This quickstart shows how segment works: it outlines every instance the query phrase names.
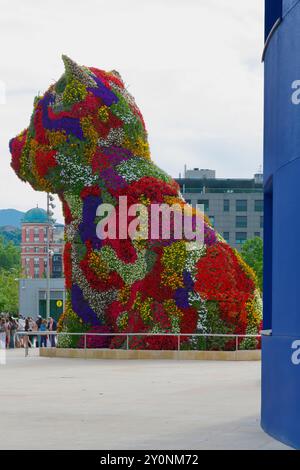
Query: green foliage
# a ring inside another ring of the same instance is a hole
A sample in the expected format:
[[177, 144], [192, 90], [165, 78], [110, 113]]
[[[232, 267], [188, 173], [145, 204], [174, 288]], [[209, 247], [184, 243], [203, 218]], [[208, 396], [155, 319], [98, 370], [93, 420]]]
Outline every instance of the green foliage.
[[9, 272], [4, 270], [0, 270], [0, 312], [3, 312], [13, 314], [18, 314], [18, 283], [15, 278], [21, 273], [17, 270], [13, 270]]
[[13, 269], [19, 269], [20, 267], [20, 248], [15, 246], [14, 244], [10, 242], [6, 244], [4, 242], [3, 238], [0, 237], [0, 268], [1, 272], [3, 270], [10, 271]]
[[241, 251], [241, 255], [246, 263], [254, 270], [258, 279], [259, 287], [262, 292], [263, 288], [263, 242], [261, 238], [257, 237], [251, 240], [247, 240], [243, 246]]
[[17, 228], [14, 228], [0, 227], [0, 237], [2, 237], [5, 244], [6, 243], [12, 242], [15, 245], [19, 246], [21, 242], [21, 229]]
[[14, 314], [18, 313], [18, 283], [16, 280], [20, 275], [21, 268], [20, 263], [20, 249], [11, 242], [5, 245], [3, 238], [0, 238], [0, 312], [4, 312]]
[[[207, 304], [207, 319], [206, 317], [207, 331], [208, 333], [217, 334], [230, 334], [234, 330], [233, 325], [229, 326], [225, 324], [221, 317], [218, 303], [214, 301], [208, 301]], [[222, 350], [225, 348], [225, 344], [228, 342], [228, 338], [224, 337], [207, 337], [207, 350]]]

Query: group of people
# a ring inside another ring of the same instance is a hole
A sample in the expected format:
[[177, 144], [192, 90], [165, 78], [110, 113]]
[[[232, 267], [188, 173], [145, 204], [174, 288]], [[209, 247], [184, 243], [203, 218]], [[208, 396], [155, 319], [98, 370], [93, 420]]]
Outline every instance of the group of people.
[[[48, 321], [40, 316], [35, 320], [31, 317], [25, 317], [19, 316], [18, 318], [8, 315], [0, 315], [0, 334], [2, 338], [2, 341], [7, 349], [23, 347], [45, 347], [49, 346], [54, 347], [56, 346], [56, 335], [47, 333], [48, 332], [55, 332], [57, 328], [57, 323], [51, 316]], [[45, 334], [34, 334], [38, 332], [45, 332]], [[25, 336], [24, 332], [31, 333]]]

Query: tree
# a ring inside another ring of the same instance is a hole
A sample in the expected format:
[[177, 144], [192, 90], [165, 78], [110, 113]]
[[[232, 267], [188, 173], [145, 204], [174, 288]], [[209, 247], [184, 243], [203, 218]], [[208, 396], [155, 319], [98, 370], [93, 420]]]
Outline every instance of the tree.
[[4, 312], [14, 314], [18, 313], [18, 284], [17, 279], [20, 275], [21, 270], [20, 261], [20, 249], [11, 242], [6, 244], [2, 238], [0, 238], [0, 312]]
[[0, 312], [3, 312], [13, 314], [18, 314], [18, 283], [16, 279], [20, 275], [20, 271], [14, 269], [8, 272], [3, 270], [0, 271]]
[[257, 237], [256, 238], [248, 240], [244, 243], [241, 251], [241, 255], [246, 263], [253, 269], [257, 276], [259, 284], [261, 291], [263, 290], [263, 242], [261, 238]]
[[20, 248], [16, 246], [11, 242], [7, 243], [6, 244], [1, 236], [0, 238], [0, 270], [5, 269], [5, 270], [9, 270], [20, 267]]

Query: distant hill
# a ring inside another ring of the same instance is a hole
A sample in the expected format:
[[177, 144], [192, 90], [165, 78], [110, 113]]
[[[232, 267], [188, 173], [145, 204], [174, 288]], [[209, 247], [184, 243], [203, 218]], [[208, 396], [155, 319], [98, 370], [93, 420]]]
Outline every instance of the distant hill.
[[5, 243], [12, 242], [16, 245], [19, 246], [21, 242], [21, 229], [17, 227], [11, 226], [3, 226], [5, 227], [0, 227], [0, 237], [3, 238]]
[[0, 227], [10, 226], [13, 227], [21, 228], [21, 220], [24, 216], [25, 213], [17, 210], [15, 209], [0, 209]]

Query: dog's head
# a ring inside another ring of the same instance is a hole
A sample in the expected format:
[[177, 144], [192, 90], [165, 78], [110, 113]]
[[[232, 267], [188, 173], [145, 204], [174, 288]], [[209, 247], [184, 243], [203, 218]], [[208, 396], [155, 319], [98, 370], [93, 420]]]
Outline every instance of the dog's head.
[[108, 149], [122, 150], [128, 155], [150, 158], [147, 134], [142, 116], [132, 96], [128, 93], [118, 72], [114, 71], [108, 72], [78, 65], [66, 56], [63, 56], [65, 71], [61, 78], [46, 91], [44, 95], [35, 98], [34, 108], [29, 127], [10, 141], [10, 149], [12, 156], [11, 166], [21, 179], [30, 183], [34, 189], [57, 193], [72, 189], [73, 181], [82, 182], [83, 187], [93, 184], [95, 177], [95, 168], [101, 159]]

